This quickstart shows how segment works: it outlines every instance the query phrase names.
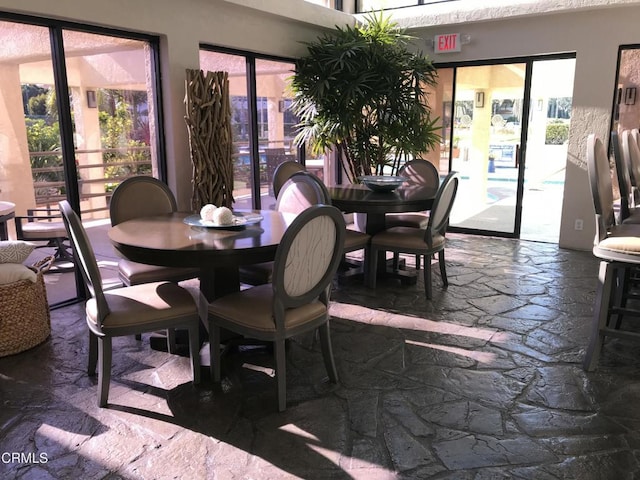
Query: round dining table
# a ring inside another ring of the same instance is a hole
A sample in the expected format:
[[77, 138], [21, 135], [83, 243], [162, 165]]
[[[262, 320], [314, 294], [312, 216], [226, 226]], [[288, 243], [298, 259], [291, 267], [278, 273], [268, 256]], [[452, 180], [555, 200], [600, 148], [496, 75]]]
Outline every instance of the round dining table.
[[364, 213], [366, 218], [365, 232], [371, 235], [377, 233], [385, 228], [385, 214], [390, 213], [415, 212], [430, 210], [437, 192], [437, 187], [433, 187], [406, 183], [392, 191], [388, 192], [373, 191], [364, 185], [360, 184], [339, 185], [328, 188], [333, 205], [346, 213]]
[[236, 227], [223, 227], [201, 226], [185, 223], [185, 219], [194, 215], [187, 213], [176, 213], [133, 219], [118, 224], [109, 230], [108, 235], [116, 250], [129, 260], [146, 264], [173, 267], [196, 267], [200, 269], [200, 290], [207, 302], [240, 289], [239, 266], [270, 261], [274, 259], [276, 251], [284, 233], [295, 216], [270, 210], [242, 212], [263, 217], [255, 223]]

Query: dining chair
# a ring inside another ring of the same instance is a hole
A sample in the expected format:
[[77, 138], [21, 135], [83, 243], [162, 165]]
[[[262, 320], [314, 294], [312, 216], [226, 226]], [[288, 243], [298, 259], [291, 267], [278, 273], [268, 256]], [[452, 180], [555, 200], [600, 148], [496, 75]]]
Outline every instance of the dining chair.
[[[406, 178], [407, 183], [437, 188], [440, 182], [440, 178], [438, 170], [430, 161], [422, 159], [414, 159], [405, 163], [398, 171], [398, 175]], [[386, 228], [390, 228], [398, 226], [421, 228], [426, 228], [429, 220], [429, 212], [407, 212], [405, 213], [389, 213], [385, 215], [385, 222]], [[416, 255], [415, 263], [416, 269], [420, 269], [420, 256]], [[396, 256], [394, 263], [399, 262]]]
[[[278, 198], [277, 210], [290, 213], [298, 213], [313, 204], [320, 204], [331, 205], [331, 197], [325, 185], [316, 175], [306, 171], [294, 174], [290, 179], [297, 187], [291, 187], [287, 194]], [[364, 260], [365, 269], [367, 264], [366, 260], [368, 253], [371, 236], [365, 233], [347, 228], [343, 248], [343, 253], [348, 253], [359, 250], [364, 250]], [[305, 189], [302, 185], [306, 185], [306, 199], [302, 199]]]
[[305, 171], [305, 167], [297, 161], [286, 161], [279, 164], [275, 169], [273, 176], [273, 191], [276, 198], [277, 198], [281, 189], [284, 184], [293, 174], [301, 171]]
[[388, 228], [372, 236], [369, 255], [370, 259], [366, 284], [371, 288], [376, 288], [376, 279], [378, 255], [378, 251], [390, 251], [396, 253], [407, 253], [419, 255], [424, 255], [424, 278], [426, 299], [432, 299], [431, 260], [431, 256], [438, 253], [441, 276], [444, 287], [448, 286], [444, 253], [445, 247], [445, 235], [450, 213], [456, 196], [459, 180], [456, 172], [450, 172], [442, 182], [435, 197], [426, 229], [402, 226]]
[[319, 330], [323, 359], [330, 380], [335, 383], [339, 380], [332, 352], [329, 323], [329, 303], [332, 280], [342, 257], [342, 247], [346, 230], [344, 220], [340, 211], [334, 207], [326, 205], [312, 205], [299, 214], [288, 227], [278, 247], [273, 265], [273, 282], [224, 296], [211, 302], [208, 309], [210, 342], [211, 375], [216, 383], [221, 382], [221, 369], [220, 332], [223, 328], [254, 339], [273, 342], [274, 348], [278, 409], [283, 412], [286, 408], [286, 374], [285, 339], [315, 329]]
[[[275, 209], [281, 213], [298, 214], [315, 205], [320, 204], [331, 205], [331, 197], [324, 183], [315, 175], [306, 171], [300, 171], [292, 174], [282, 187], [278, 196]], [[250, 285], [258, 285], [271, 282], [271, 277], [273, 269], [273, 261], [258, 264], [244, 266], [240, 268], [241, 281]], [[367, 264], [366, 259], [368, 254], [370, 235], [350, 229], [346, 230], [343, 252], [347, 253], [364, 249], [365, 269]]]
[[[241, 283], [252, 285], [258, 285], [271, 282], [272, 262], [263, 262], [263, 263], [241, 266], [239, 269], [239, 276]], [[305, 167], [296, 161], [286, 161], [279, 164], [275, 169], [273, 176], [273, 184], [272, 188], [275, 196], [278, 197], [282, 188], [289, 178], [296, 173], [305, 171]]]
[[[126, 179], [117, 186], [113, 192], [109, 205], [111, 225], [114, 226], [131, 219], [170, 213], [177, 211], [177, 203], [173, 194], [167, 185], [161, 181], [151, 176], [134, 176]], [[145, 283], [164, 281], [178, 282], [198, 277], [201, 270], [194, 268], [168, 267], [139, 263], [123, 258], [118, 261], [118, 276], [125, 286], [139, 285]], [[175, 332], [171, 329], [166, 332], [168, 353], [176, 353], [176, 341]], [[140, 340], [141, 336], [137, 334], [136, 338]], [[162, 336], [157, 339], [163, 341]]]
[[619, 135], [616, 131], [612, 131], [611, 136], [611, 142], [620, 197], [619, 221], [622, 223], [640, 223], [640, 208], [637, 211], [634, 200], [634, 188], [631, 182], [631, 162], [629, 156], [629, 138], [628, 131], [626, 130]]
[[[406, 183], [418, 185], [437, 187], [440, 182], [440, 178], [438, 170], [430, 161], [422, 159], [414, 159], [405, 163], [398, 171], [398, 176], [406, 177]], [[404, 226], [420, 228], [426, 228], [428, 221], [428, 213], [389, 213], [385, 215], [386, 227], [389, 228], [396, 226]]]
[[27, 216], [15, 216], [16, 235], [16, 239], [31, 242], [37, 242], [36, 248], [54, 248], [54, 257], [53, 268], [48, 271], [60, 273], [71, 271], [75, 268], [75, 261], [72, 250], [68, 244], [67, 231], [58, 210], [49, 208], [39, 208], [35, 209], [27, 209]]
[[287, 160], [287, 156], [285, 148], [280, 147], [264, 148], [265, 164], [268, 185], [271, 194], [277, 196], [274, 191], [274, 179], [276, 170], [279, 165]]
[[[146, 176], [135, 176], [125, 180], [118, 185], [113, 192], [109, 205], [111, 224], [113, 226], [135, 218], [165, 214], [177, 211], [177, 203], [173, 194], [167, 185], [154, 177]], [[123, 284], [127, 286], [156, 281], [168, 281], [177, 282], [197, 277], [200, 269], [194, 268], [165, 267], [138, 263], [125, 259], [121, 259], [118, 264], [118, 275]]]
[[626, 158], [629, 171], [629, 178], [632, 189], [632, 193], [634, 205], [638, 205], [640, 201], [640, 148], [637, 141], [638, 129], [633, 129], [636, 131], [624, 130], [621, 135], [621, 145], [623, 157]]
[[[587, 140], [587, 166], [590, 185], [595, 212], [596, 230], [594, 241], [593, 253], [600, 261], [591, 334], [583, 364], [584, 370], [591, 371], [596, 368], [604, 340], [606, 336], [636, 340], [640, 340], [639, 333], [621, 329], [621, 316], [626, 315], [637, 316], [640, 312], [627, 309], [624, 296], [628, 285], [627, 281], [629, 272], [640, 266], [640, 224], [628, 224], [616, 225], [613, 203], [613, 192], [608, 155], [602, 141], [592, 133]], [[612, 320], [614, 315], [618, 318], [615, 324]]]
[[189, 292], [172, 282], [153, 282], [107, 290], [103, 290], [101, 276], [93, 249], [80, 219], [67, 201], [61, 201], [59, 205], [67, 231], [80, 265], [91, 298], [86, 302], [86, 319], [89, 330], [89, 350], [88, 373], [93, 376], [98, 366], [98, 406], [103, 407], [107, 406], [110, 382], [112, 358], [112, 338], [153, 331], [166, 328], [183, 328], [188, 330], [192, 376], [194, 385], [200, 382], [199, 342], [199, 326], [200, 320], [196, 303]]

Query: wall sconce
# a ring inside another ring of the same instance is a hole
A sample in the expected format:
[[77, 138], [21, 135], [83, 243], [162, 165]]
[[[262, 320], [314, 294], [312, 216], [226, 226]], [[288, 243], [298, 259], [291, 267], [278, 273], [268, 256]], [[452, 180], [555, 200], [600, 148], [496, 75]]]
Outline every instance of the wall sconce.
[[92, 90], [88, 90], [86, 91], [87, 101], [87, 106], [90, 108], [97, 108], [97, 102], [96, 91]]
[[483, 91], [477, 91], [475, 97], [475, 107], [478, 108], [482, 108], [484, 107], [485, 99], [485, 95]]
[[636, 101], [636, 90], [638, 90], [634, 87], [629, 87], [625, 89], [624, 101], [625, 105], [634, 105]]
[[279, 113], [283, 113], [286, 109], [285, 102], [284, 100], [279, 100], [278, 103], [278, 111]]

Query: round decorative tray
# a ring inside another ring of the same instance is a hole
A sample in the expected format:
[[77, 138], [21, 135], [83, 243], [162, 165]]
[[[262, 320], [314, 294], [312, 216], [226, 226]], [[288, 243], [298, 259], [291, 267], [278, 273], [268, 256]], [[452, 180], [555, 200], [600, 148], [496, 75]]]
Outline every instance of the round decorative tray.
[[210, 221], [203, 220], [199, 214], [188, 215], [183, 221], [187, 225], [211, 229], [232, 230], [242, 229], [248, 225], [259, 223], [263, 218], [261, 215], [253, 213], [243, 213], [235, 212], [233, 218], [233, 224], [220, 225]]

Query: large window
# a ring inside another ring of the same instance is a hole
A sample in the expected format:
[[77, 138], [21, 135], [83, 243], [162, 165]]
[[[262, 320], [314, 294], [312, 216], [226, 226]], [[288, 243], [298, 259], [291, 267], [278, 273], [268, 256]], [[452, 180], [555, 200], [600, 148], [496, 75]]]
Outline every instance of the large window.
[[449, 1], [456, 1], [454, 0], [357, 0], [357, 12], [365, 12], [375, 10], [373, 11], [405, 7], [438, 3]]
[[[0, 25], [0, 113], [0, 200], [16, 203], [16, 216], [41, 215], [37, 212], [56, 213], [59, 200], [66, 199], [82, 214], [83, 221], [108, 222], [108, 204], [111, 192], [118, 183], [129, 176], [142, 174], [158, 176], [163, 169], [160, 123], [157, 106], [156, 69], [158, 38], [19, 16], [6, 15]], [[47, 277], [48, 298], [54, 304], [71, 300], [84, 291], [73, 288], [72, 273], [51, 273]], [[28, 263], [52, 252], [43, 247], [35, 251]]]
[[272, 189], [272, 179], [275, 168], [278, 164], [288, 160], [299, 160], [297, 148], [293, 145], [295, 118], [289, 110], [291, 102], [287, 95], [288, 80], [294, 69], [293, 62], [281, 59], [259, 57], [248, 53], [214, 49], [209, 47], [202, 47], [200, 54], [200, 66], [205, 71], [227, 71], [229, 76], [234, 155], [234, 208], [241, 209], [268, 209], [276, 205]]

